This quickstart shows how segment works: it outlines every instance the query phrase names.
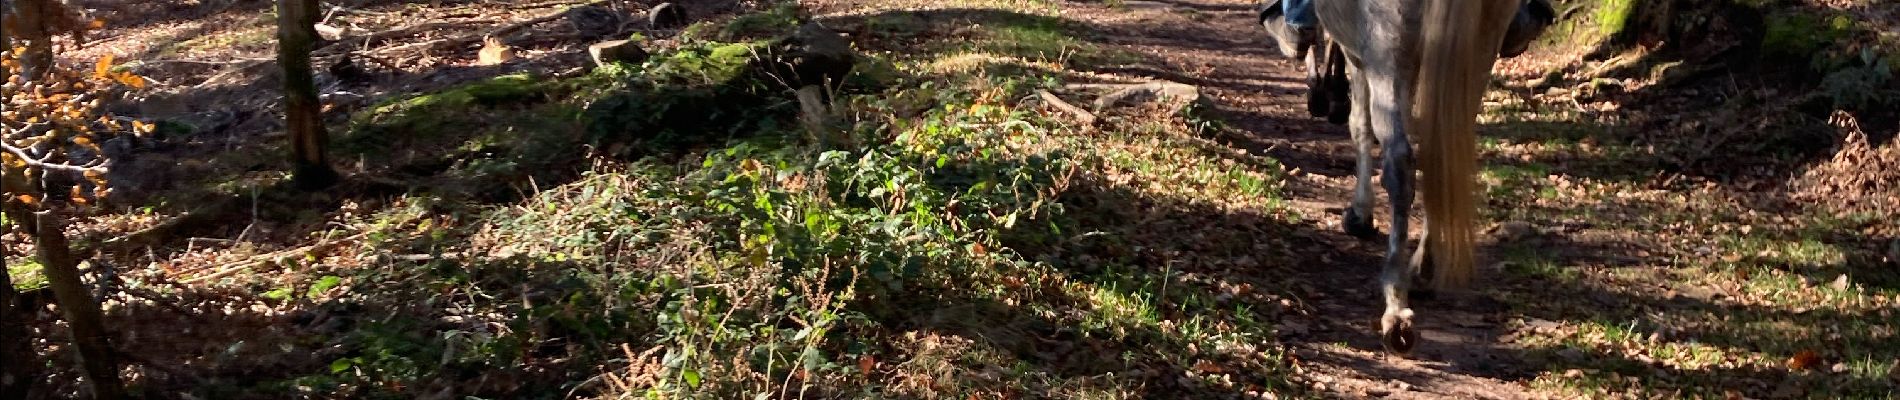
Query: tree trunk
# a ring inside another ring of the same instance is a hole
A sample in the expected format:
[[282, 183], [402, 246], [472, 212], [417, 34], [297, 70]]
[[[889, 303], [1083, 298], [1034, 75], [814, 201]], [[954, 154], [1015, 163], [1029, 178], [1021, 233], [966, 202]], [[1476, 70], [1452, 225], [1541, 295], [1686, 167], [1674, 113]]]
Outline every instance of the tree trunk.
[[280, 49], [278, 60], [284, 71], [287, 127], [292, 143], [294, 168], [293, 179], [298, 186], [307, 189], [319, 189], [335, 184], [338, 175], [327, 163], [326, 147], [327, 137], [322, 124], [317, 93], [311, 65], [311, 55], [318, 37], [314, 27], [319, 13], [318, 0], [279, 0], [277, 8], [279, 13], [278, 34]]
[[[7, 273], [0, 271], [0, 398], [11, 399], [25, 399], [37, 377], [29, 374], [36, 369], [34, 363], [36, 356], [31, 349], [25, 326], [29, 313], [18, 305], [19, 298]], [[0, 268], [5, 268], [4, 262], [0, 262]], [[4, 232], [5, 228], [0, 228], [0, 232]]]
[[7, 2], [13, 7], [7, 25], [18, 38], [24, 42], [26, 47], [25, 53], [16, 55], [16, 59], [22, 63], [24, 78], [29, 79], [40, 79], [53, 66], [53, 57], [51, 43], [52, 35], [47, 25], [47, 17], [51, 7], [57, 7], [57, 4], [49, 4], [48, 0], [15, 0]]
[[[85, 287], [77, 267], [77, 260], [71, 253], [60, 222], [50, 211], [41, 211], [20, 218], [20, 223], [34, 232], [35, 246], [42, 263], [42, 270], [54, 295], [55, 301], [69, 325], [73, 342], [79, 356], [79, 362], [92, 387], [94, 399], [119, 399], [124, 397], [116, 360], [109, 345], [100, 310]], [[10, 218], [28, 213], [9, 209]]]
[[0, 20], [6, 20], [0, 23], [0, 33], [0, 52], [12, 50], [11, 39], [11, 28], [15, 22], [11, 20], [12, 10], [11, 2], [6, 0], [0, 0]]

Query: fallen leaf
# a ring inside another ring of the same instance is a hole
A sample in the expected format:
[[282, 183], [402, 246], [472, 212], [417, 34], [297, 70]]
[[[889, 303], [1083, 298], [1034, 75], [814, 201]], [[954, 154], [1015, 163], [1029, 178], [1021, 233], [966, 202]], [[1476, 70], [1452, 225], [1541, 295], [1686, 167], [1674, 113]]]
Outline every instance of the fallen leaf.
[[1196, 362], [1194, 366], [1195, 371], [1204, 374], [1211, 375], [1224, 373], [1224, 370], [1218, 365], [1210, 361], [1204, 359]]
[[858, 365], [861, 375], [869, 376], [875, 366], [876, 362], [872, 356], [868, 355], [862, 355], [858, 361]]
[[1789, 359], [1786, 364], [1789, 369], [1794, 370], [1804, 370], [1814, 368], [1822, 361], [1819, 355], [1815, 352], [1811, 350], [1802, 350]]
[[1850, 287], [1851, 283], [1848, 276], [1845, 274], [1843, 274], [1838, 276], [1836, 280], [1834, 280], [1830, 286], [1837, 290], [1846, 290]]
[[96, 61], [94, 74], [96, 78], [101, 78], [101, 79], [110, 77], [110, 70], [112, 69], [115, 56], [116, 55], [109, 53], [103, 55]]

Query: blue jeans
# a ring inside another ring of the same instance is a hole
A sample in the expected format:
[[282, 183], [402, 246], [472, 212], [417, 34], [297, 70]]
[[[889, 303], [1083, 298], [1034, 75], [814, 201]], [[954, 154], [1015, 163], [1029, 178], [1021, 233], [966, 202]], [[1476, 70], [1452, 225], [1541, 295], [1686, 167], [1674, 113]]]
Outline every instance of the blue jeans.
[[1317, 25], [1317, 19], [1313, 9], [1312, 0], [1281, 0], [1281, 4], [1286, 23], [1290, 26], [1296, 28], [1313, 27]]

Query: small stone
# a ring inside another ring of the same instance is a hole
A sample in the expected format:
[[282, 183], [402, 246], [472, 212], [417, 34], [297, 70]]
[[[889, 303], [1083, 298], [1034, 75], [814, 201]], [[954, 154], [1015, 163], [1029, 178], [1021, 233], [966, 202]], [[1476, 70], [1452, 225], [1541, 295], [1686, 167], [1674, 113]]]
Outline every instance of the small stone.
[[639, 44], [631, 40], [613, 40], [593, 44], [588, 47], [589, 54], [596, 65], [606, 65], [614, 63], [639, 63], [645, 61], [649, 55]]
[[1831, 287], [1837, 290], [1847, 290], [1852, 286], [1848, 276], [1844, 273], [1836, 278], [1831, 285]]
[[1160, 81], [1128, 86], [1100, 97], [1092, 104], [1097, 112], [1102, 110], [1121, 105], [1131, 105], [1148, 103], [1165, 99], [1180, 102], [1184, 104], [1197, 103], [1203, 100], [1200, 90], [1195, 86], [1172, 82]]
[[314, 27], [321, 39], [327, 41], [337, 41], [349, 36], [354, 33], [350, 27], [346, 26], [336, 26], [322, 23], [314, 24]]
[[1553, 321], [1535, 318], [1530, 318], [1524, 321], [1524, 325], [1533, 332], [1554, 332], [1561, 328], [1563, 324]]

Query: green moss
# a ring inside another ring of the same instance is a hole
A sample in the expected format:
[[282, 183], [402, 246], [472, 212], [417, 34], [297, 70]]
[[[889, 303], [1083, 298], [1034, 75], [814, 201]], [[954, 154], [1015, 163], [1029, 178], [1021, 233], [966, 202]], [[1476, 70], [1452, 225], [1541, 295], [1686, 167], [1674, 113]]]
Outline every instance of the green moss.
[[1799, 59], [1806, 59], [1844, 38], [1851, 36], [1854, 29], [1852, 21], [1845, 16], [1829, 18], [1803, 13], [1770, 14], [1766, 20], [1766, 31], [1763, 37], [1762, 48], [1766, 57], [1793, 57]]
[[783, 36], [789, 33], [797, 27], [800, 13], [800, 8], [796, 3], [788, 2], [779, 4], [764, 12], [739, 16], [728, 23], [720, 30], [719, 40], [730, 41], [754, 39]]
[[1596, 6], [1593, 12], [1597, 36], [1599, 38], [1606, 38], [1614, 36], [1624, 31], [1637, 5], [1637, 0], [1605, 0]]
[[523, 74], [501, 76], [440, 92], [390, 100], [372, 107], [370, 112], [358, 115], [355, 122], [394, 127], [414, 128], [416, 132], [428, 132], [440, 122], [465, 116], [460, 111], [476, 105], [489, 106], [544, 98], [545, 81]]
[[40, 289], [48, 283], [41, 272], [42, 266], [34, 259], [16, 259], [7, 261], [7, 273], [16, 291], [27, 291]]

